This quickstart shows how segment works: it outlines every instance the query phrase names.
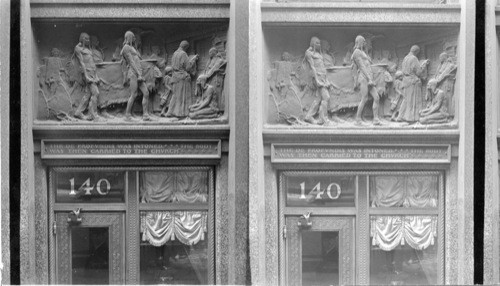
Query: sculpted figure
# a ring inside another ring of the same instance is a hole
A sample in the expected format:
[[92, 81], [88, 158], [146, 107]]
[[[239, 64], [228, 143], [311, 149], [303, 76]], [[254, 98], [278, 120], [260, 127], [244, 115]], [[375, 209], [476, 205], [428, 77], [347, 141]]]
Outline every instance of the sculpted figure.
[[452, 104], [453, 102], [453, 98], [455, 79], [455, 74], [457, 69], [457, 65], [453, 63], [453, 62], [449, 55], [445, 52], [442, 52], [439, 57], [440, 63], [437, 69], [436, 75], [434, 77], [437, 81], [437, 87], [443, 91], [447, 100], [448, 106], [448, 110], [451, 116], [453, 108]]
[[172, 70], [173, 70], [171, 66], [167, 66], [165, 69], [165, 75], [163, 79], [164, 87], [165, 87], [165, 91], [161, 96], [161, 100], [160, 105], [162, 108], [160, 115], [165, 116], [172, 95]]
[[361, 118], [366, 102], [370, 95], [373, 99], [373, 125], [380, 125], [379, 112], [378, 110], [380, 97], [375, 87], [375, 83], [373, 81], [373, 76], [371, 68], [371, 58], [366, 54], [365, 49], [366, 42], [363, 36], [358, 35], [355, 40], [354, 50], [351, 57], [353, 63], [353, 67], [357, 70], [355, 84], [359, 89], [362, 97], [357, 109], [356, 120], [355, 118], [357, 124], [361, 124], [362, 118]]
[[420, 111], [419, 114], [420, 115], [419, 122], [422, 124], [430, 124], [445, 123], [448, 121], [447, 100], [445, 94], [443, 90], [437, 88], [438, 81], [436, 79], [432, 79], [428, 82], [427, 89], [428, 93], [427, 97], [433, 97], [432, 101], [428, 107]]
[[201, 75], [197, 80], [198, 93], [202, 94], [201, 95], [201, 99], [200, 97], [197, 102], [189, 107], [189, 117], [192, 119], [210, 118], [214, 118], [218, 116], [219, 109], [218, 106], [218, 100], [217, 95], [213, 86], [207, 83], [207, 75]]
[[290, 53], [285, 51], [285, 52], [282, 53], [281, 57], [281, 61], [290, 62], [291, 62], [293, 61], [293, 57]]
[[[313, 77], [313, 85], [315, 88], [315, 96], [321, 99], [315, 99], [311, 105], [304, 119], [307, 122], [314, 124], [330, 124], [330, 120], [328, 119], [327, 110], [328, 104], [330, 97], [328, 89], [332, 85], [327, 81], [326, 73], [327, 73], [321, 52], [321, 47], [319, 38], [315, 37], [311, 37], [310, 46], [305, 53], [305, 58], [311, 69]], [[319, 116], [319, 121], [313, 118], [317, 113]]]
[[153, 45], [151, 48], [151, 53], [149, 57], [149, 59], [153, 59], [157, 60], [156, 65], [161, 69], [165, 68], [166, 61], [165, 58], [160, 56], [161, 50], [159, 46], [157, 45]]
[[204, 71], [204, 73], [208, 79], [213, 75], [226, 63], [222, 56], [218, 53], [216, 48], [212, 47], [209, 51], [209, 60], [206, 67]]
[[394, 88], [396, 95], [392, 100], [391, 103], [391, 110], [392, 114], [391, 117], [391, 121], [395, 121], [397, 117], [403, 98], [402, 87], [402, 82], [403, 74], [401, 71], [397, 71], [395, 74]]
[[[154, 32], [151, 30], [144, 31], [143, 29], [135, 27], [134, 27], [129, 30], [133, 35], [134, 33], [134, 47], [136, 51], [140, 54], [142, 54], [142, 38], [144, 35], [151, 34]], [[112, 61], [120, 61], [122, 58], [121, 53], [123, 45], [124, 39], [120, 38], [114, 42], [117, 44], [114, 52], [112, 56]]]
[[172, 98], [169, 104], [168, 111], [166, 115], [168, 117], [180, 117], [180, 118], [188, 116], [192, 93], [191, 88], [191, 73], [194, 73], [194, 69], [197, 58], [198, 60], [198, 55], [196, 55], [190, 60], [186, 52], [189, 47], [188, 41], [182, 41], [178, 49], [174, 53], [172, 57], [172, 66], [173, 70], [172, 81], [172, 87], [173, 91]]
[[404, 98], [400, 108], [398, 118], [397, 116], [397, 121], [415, 122], [419, 119], [419, 112], [423, 106], [422, 105], [423, 100], [422, 95], [422, 88], [421, 77], [429, 62], [429, 60], [425, 60], [421, 65], [417, 57], [421, 49], [416, 45], [412, 46], [408, 55], [404, 59], [402, 63], [403, 81], [402, 85]]
[[[75, 118], [87, 120], [101, 120], [97, 113], [97, 103], [99, 91], [97, 86], [100, 80], [96, 72], [96, 68], [92, 52], [90, 48], [90, 40], [89, 35], [85, 33], [81, 33], [79, 41], [74, 50], [74, 55], [76, 56], [77, 62], [81, 69], [81, 73], [83, 78], [82, 81], [89, 92], [86, 93], [82, 99], [74, 115]], [[83, 113], [88, 106], [88, 116], [85, 116]]]
[[330, 50], [330, 46], [329, 42], [325, 40], [321, 40], [321, 48], [324, 64], [326, 68], [332, 68], [335, 64], [335, 59], [333, 55]]
[[121, 55], [120, 55], [124, 40], [121, 36], [120, 38], [115, 41], [116, 46], [115, 50], [112, 55], [112, 59], [110, 59], [114, 62], [122, 60], [121, 59]]
[[44, 81], [47, 86], [49, 91], [52, 95], [56, 93], [57, 86], [64, 83], [61, 80], [61, 75], [62, 75], [61, 71], [65, 71], [64, 67], [63, 58], [63, 54], [60, 50], [56, 48], [52, 48], [50, 54], [49, 58], [44, 58], [46, 66], [51, 68], [47, 68], [44, 75], [45, 81]]
[[135, 37], [131, 31], [125, 32], [123, 47], [120, 53], [124, 60], [127, 66], [127, 79], [129, 83], [130, 96], [127, 105], [125, 113], [125, 120], [132, 120], [131, 109], [138, 94], [138, 90], [142, 91], [143, 97], [142, 103], [143, 111], [143, 120], [148, 121], [152, 120], [149, 114], [149, 92], [142, 74], [142, 70], [140, 61], [141, 57], [139, 53], [134, 47]]
[[95, 63], [100, 63], [104, 61], [104, 56], [103, 49], [98, 45], [100, 44], [99, 40], [97, 36], [92, 35], [91, 37], [90, 35], [90, 45], [92, 52], [93, 58]]

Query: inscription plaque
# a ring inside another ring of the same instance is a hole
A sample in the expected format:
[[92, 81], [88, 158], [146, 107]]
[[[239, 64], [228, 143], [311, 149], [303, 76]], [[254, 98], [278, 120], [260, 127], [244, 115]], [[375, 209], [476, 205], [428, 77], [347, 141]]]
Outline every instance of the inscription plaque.
[[221, 140], [114, 140], [42, 140], [41, 155], [42, 159], [123, 159], [132, 159], [136, 158], [145, 159], [168, 159], [172, 158], [197, 159], [219, 159], [221, 156]]
[[331, 144], [271, 144], [271, 161], [274, 163], [403, 163], [450, 163], [451, 157], [451, 145], [360, 145], [353, 144], [349, 145]]

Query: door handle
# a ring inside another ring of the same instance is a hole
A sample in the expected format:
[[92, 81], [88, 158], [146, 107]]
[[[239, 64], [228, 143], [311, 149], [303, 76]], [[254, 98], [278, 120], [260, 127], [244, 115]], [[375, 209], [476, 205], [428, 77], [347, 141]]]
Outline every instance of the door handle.
[[81, 210], [81, 208], [76, 208], [76, 209], [69, 212], [67, 220], [68, 224], [78, 225], [82, 223]]
[[300, 217], [297, 223], [300, 228], [308, 228], [312, 227], [312, 222], [310, 216], [312, 212], [306, 212]]

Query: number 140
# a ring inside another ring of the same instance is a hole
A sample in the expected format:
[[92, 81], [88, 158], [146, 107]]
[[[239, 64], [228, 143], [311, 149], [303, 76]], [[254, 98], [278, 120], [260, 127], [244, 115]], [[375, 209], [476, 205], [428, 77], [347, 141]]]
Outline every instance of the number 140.
[[[96, 185], [91, 185], [90, 177], [88, 178], [87, 178], [85, 182], [75, 191], [75, 180], [76, 179], [72, 178], [69, 180], [71, 185], [69, 196], [73, 196], [77, 195], [77, 192], [85, 191], [84, 195], [91, 195], [91, 191], [95, 188], [98, 194], [104, 196], [108, 194], [111, 188], [110, 182], [107, 179], [103, 178], [97, 181]], [[104, 187], [103, 189], [103, 185], [104, 183]]]

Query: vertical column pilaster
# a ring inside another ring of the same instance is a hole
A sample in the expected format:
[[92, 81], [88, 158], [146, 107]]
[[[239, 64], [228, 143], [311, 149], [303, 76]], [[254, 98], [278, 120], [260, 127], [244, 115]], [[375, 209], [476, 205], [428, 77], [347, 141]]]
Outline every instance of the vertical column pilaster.
[[34, 72], [32, 50], [33, 37], [32, 34], [30, 14], [30, 5], [29, 1], [20, 1], [21, 36], [20, 38], [21, 46], [21, 151], [21, 162], [20, 199], [21, 203], [20, 208], [20, 280], [21, 284], [35, 284], [36, 273], [35, 268], [36, 259], [35, 254], [36, 245], [35, 236], [35, 199], [34, 184], [35, 180], [34, 171], [34, 161], [32, 127], [33, 120], [32, 116], [33, 112], [33, 76]]
[[483, 267], [484, 281], [484, 285], [500, 284], [500, 194], [499, 185], [497, 133], [498, 135], [498, 114], [499, 110], [498, 99], [499, 84], [498, 57], [499, 46], [496, 28], [496, 21], [495, 8], [497, 4], [497, 0], [487, 0], [485, 4], [486, 23], [485, 24], [485, 54], [485, 76], [486, 84], [485, 89], [486, 93], [485, 98], [485, 161], [485, 181], [484, 224], [484, 263]]
[[249, 230], [248, 226], [249, 158], [249, 75], [248, 62], [249, 48], [248, 43], [249, 33], [248, 1], [231, 0], [230, 5], [229, 45], [228, 49], [229, 89], [229, 112], [230, 130], [228, 164], [228, 231], [229, 235], [228, 264], [228, 284], [249, 284], [251, 280], [248, 269], [248, 238]]
[[3, 53], [0, 53], [0, 105], [2, 109], [0, 113], [0, 126], [2, 135], [0, 141], [0, 168], [1, 172], [0, 177], [1, 192], [0, 190], [1, 217], [0, 252], [1, 261], [0, 262], [0, 284], [10, 284], [10, 237], [9, 192], [9, 128], [10, 118], [9, 120], [10, 110], [9, 97], [10, 79], [9, 75], [10, 59], [9, 49], [10, 41], [10, 14], [11, 9], [10, 1], [0, 1], [0, 34], [2, 37], [2, 41], [0, 41], [0, 49]]
[[458, 273], [457, 281], [459, 285], [473, 284], [474, 272], [474, 225], [473, 221], [474, 215], [474, 202], [474, 124], [474, 104], [475, 36], [475, 1], [461, 0], [461, 24], [459, 38], [459, 49], [458, 62], [460, 69], [458, 76], [459, 88], [458, 98], [459, 102], [459, 128], [460, 132], [458, 164], [458, 178], [463, 181], [459, 183], [456, 191], [457, 201], [458, 223], [458, 242], [456, 266]]
[[[250, 124], [249, 129], [250, 151], [250, 171], [251, 169], [249, 188], [250, 206], [250, 258], [252, 279], [252, 283], [256, 285], [266, 285], [270, 283], [266, 277], [266, 268], [271, 266], [266, 264], [266, 230], [266, 215], [277, 215], [266, 213], [266, 204], [264, 198], [266, 198], [266, 189], [265, 178], [266, 174], [264, 164], [264, 150], [262, 134], [263, 120], [263, 98], [262, 75], [263, 71], [262, 62], [262, 32], [260, 0], [250, 0], [249, 9], [249, 41], [250, 51], [249, 58], [250, 80]], [[278, 228], [270, 231], [279, 232]], [[282, 260], [277, 263], [284, 263]], [[267, 172], [271, 171], [267, 168]]]

